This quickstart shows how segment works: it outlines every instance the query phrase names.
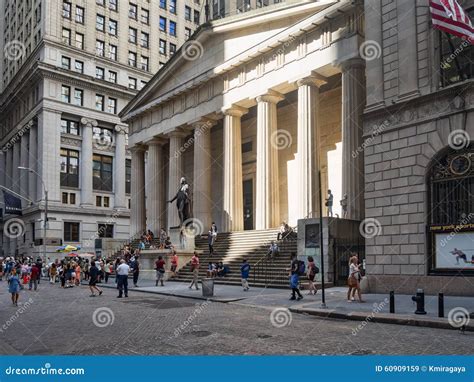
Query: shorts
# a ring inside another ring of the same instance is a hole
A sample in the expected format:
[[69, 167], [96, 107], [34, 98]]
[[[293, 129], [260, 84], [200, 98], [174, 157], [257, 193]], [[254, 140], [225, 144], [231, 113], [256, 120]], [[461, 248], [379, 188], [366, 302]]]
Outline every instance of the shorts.
[[171, 271], [174, 272], [176, 271], [177, 267], [177, 265], [171, 265]]
[[89, 282], [89, 286], [96, 286], [97, 282], [97, 279], [90, 279]]

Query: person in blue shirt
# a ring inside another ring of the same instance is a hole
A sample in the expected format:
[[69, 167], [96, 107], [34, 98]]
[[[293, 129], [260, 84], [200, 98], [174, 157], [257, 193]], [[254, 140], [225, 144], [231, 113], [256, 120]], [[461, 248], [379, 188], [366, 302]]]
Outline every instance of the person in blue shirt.
[[9, 277], [8, 276], [9, 293], [11, 293], [11, 298], [13, 305], [18, 306], [19, 293], [20, 291], [21, 286], [19, 277], [15, 268], [13, 268]]
[[246, 259], [243, 259], [240, 269], [241, 273], [241, 279], [243, 290], [244, 291], [248, 291], [249, 289], [248, 279], [250, 271], [250, 267], [251, 268]]

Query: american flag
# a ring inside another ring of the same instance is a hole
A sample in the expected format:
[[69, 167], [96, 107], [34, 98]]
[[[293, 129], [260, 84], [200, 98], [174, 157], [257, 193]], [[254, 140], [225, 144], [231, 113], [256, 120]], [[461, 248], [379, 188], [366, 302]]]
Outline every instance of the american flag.
[[430, 0], [430, 10], [432, 17], [433, 27], [459, 37], [467, 39], [471, 44], [474, 44], [474, 29], [468, 15], [459, 4], [457, 0]]

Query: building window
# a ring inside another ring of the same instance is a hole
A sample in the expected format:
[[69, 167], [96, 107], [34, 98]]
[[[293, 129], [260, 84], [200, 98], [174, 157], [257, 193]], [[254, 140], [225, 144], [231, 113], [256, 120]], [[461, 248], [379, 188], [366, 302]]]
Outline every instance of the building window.
[[97, 230], [99, 239], [100, 238], [111, 238], [115, 237], [113, 235], [114, 225], [112, 224], [98, 224], [98, 230]]
[[174, 55], [176, 51], [177, 47], [176, 44], [170, 43], [170, 56]]
[[102, 80], [104, 80], [105, 76], [105, 69], [100, 67], [96, 67], [96, 78]]
[[83, 74], [83, 69], [84, 65], [82, 61], [80, 61], [76, 60], [75, 63], [75, 70], [80, 73]]
[[116, 61], [117, 59], [117, 46], [113, 45], [109, 45], [109, 58], [112, 60]]
[[64, 241], [67, 242], [79, 242], [80, 240], [79, 230], [80, 228], [80, 223], [72, 222], [64, 222]]
[[141, 32], [141, 46], [145, 48], [148, 48], [149, 46], [149, 34], [145, 33], [146, 32]]
[[140, 82], [140, 89], [144, 88], [146, 86], [147, 82], [142, 80]]
[[166, 32], [166, 29], [167, 19], [161, 16], [159, 18], [159, 27], [160, 31]]
[[75, 135], [77, 136], [79, 135], [78, 122], [64, 119], [61, 119], [61, 132], [67, 134]]
[[128, 85], [130, 89], [136, 89], [137, 87], [137, 79], [132, 77], [129, 77], [129, 85]]
[[115, 11], [117, 11], [118, 7], [118, 0], [109, 0], [109, 9]]
[[79, 49], [84, 49], [84, 35], [76, 32], [75, 39], [76, 43], [76, 47]]
[[83, 106], [83, 90], [79, 89], [75, 89], [74, 92], [74, 104], [78, 106]]
[[149, 23], [149, 11], [146, 9], [142, 8], [141, 11], [141, 19], [142, 23], [146, 24], [147, 26]]
[[62, 194], [62, 203], [64, 204], [68, 204], [68, 193], [64, 192]]
[[63, 28], [62, 31], [62, 39], [63, 43], [67, 45], [71, 45], [71, 30], [67, 29], [68, 28]]
[[63, 2], [63, 10], [62, 14], [64, 18], [71, 19], [71, 12], [72, 6], [70, 2], [64, 1]]
[[109, 82], [116, 83], [117, 83], [117, 72], [111, 71], [109, 71]]
[[149, 70], [149, 58], [144, 56], [141, 56], [141, 69], [147, 71]]
[[104, 53], [105, 43], [103, 41], [97, 40], [96, 41], [96, 54], [99, 56], [104, 57]]
[[128, 59], [128, 64], [131, 66], [136, 67], [137, 65], [137, 57], [136, 53], [132, 52], [129, 52]]
[[84, 24], [84, 15], [85, 11], [84, 8], [80, 7], [81, 6], [76, 6], [76, 12], [75, 21], [80, 24]]
[[186, 40], [190, 38], [192, 34], [192, 32], [190, 28], [185, 28], [185, 36]]
[[137, 29], [129, 27], [129, 37], [128, 41], [131, 43], [136, 44], [137, 42]]
[[79, 185], [79, 152], [77, 151], [66, 149], [61, 149], [60, 154], [60, 185], [66, 187], [73, 187], [77, 188]]
[[76, 203], [76, 194], [74, 193], [70, 193], [69, 196], [69, 204], [71, 204], [75, 205]]
[[63, 56], [61, 58], [61, 66], [63, 69], [67, 69], [70, 70], [71, 66], [71, 59], [69, 57]]
[[199, 24], [200, 22], [200, 12], [196, 10], [194, 10], [194, 22], [195, 24]]
[[95, 109], [98, 111], [104, 111], [104, 96], [102, 95], [96, 94], [95, 99]]
[[102, 207], [102, 196], [96, 196], [96, 207]]
[[98, 155], [94, 154], [93, 157], [93, 190], [112, 191], [113, 180], [113, 176], [112, 172], [113, 168], [112, 163], [112, 157], [108, 156]]
[[165, 9], [166, 9], [166, 0], [160, 0], [159, 3], [160, 4], [160, 8]]
[[117, 99], [112, 98], [108, 98], [108, 111], [109, 113], [116, 114], [117, 112]]
[[137, 5], [130, 3], [129, 6], [129, 17], [133, 19], [137, 20]]
[[61, 98], [63, 102], [70, 103], [70, 87], [68, 86], [62, 85], [61, 92]]
[[100, 6], [104, 6], [105, 4], [105, 0], [96, 0], [96, 4]]
[[109, 33], [114, 36], [117, 36], [117, 21], [110, 19], [109, 20]]
[[170, 0], [169, 5], [169, 11], [174, 14], [176, 14], [176, 0]]
[[166, 47], [166, 41], [161, 39], [159, 41], [159, 53], [163, 55], [166, 55], [167, 48]]
[[101, 15], [97, 14], [96, 17], [96, 30], [104, 32], [105, 30], [105, 17]]
[[110, 206], [110, 197], [106, 196], [104, 196], [103, 199], [103, 207], [109, 208]]
[[126, 159], [125, 164], [125, 192], [128, 194], [130, 194], [131, 190], [131, 161], [130, 159]]
[[191, 21], [191, 8], [189, 6], [185, 6], [185, 20], [190, 21]]
[[169, 31], [170, 35], [175, 36], [176, 36], [176, 22], [172, 21], [170, 21], [169, 24]]

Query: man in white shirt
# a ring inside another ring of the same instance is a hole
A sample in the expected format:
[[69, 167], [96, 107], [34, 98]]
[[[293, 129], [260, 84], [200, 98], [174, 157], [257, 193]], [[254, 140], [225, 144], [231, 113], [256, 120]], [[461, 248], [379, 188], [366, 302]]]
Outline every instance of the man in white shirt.
[[125, 297], [128, 297], [128, 276], [130, 269], [130, 267], [126, 264], [125, 260], [122, 259], [119, 266], [117, 267], [116, 272], [116, 277], [117, 277], [119, 293], [118, 298], [122, 298], [123, 292], [124, 292]]

